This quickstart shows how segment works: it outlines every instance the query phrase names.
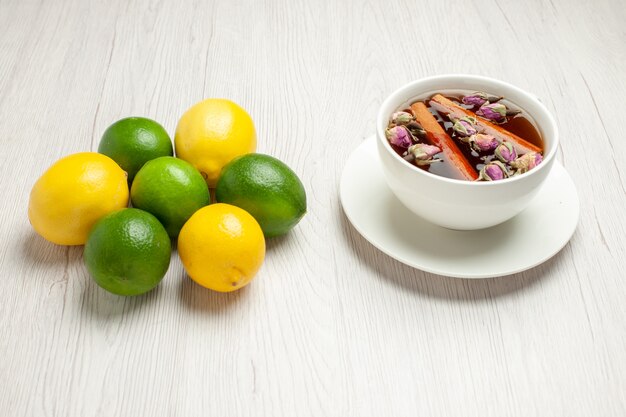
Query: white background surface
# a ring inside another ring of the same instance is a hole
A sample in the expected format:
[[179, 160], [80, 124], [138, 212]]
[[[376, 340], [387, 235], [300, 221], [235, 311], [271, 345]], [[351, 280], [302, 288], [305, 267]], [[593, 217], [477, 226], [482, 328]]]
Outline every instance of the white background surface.
[[[626, 9], [621, 1], [344, 1], [225, 1], [169, 2], [164, 1], [0, 0], [0, 395], [2, 416], [377, 416], [434, 415], [510, 416], [621, 416], [626, 415], [626, 175], [624, 125], [626, 90]], [[563, 135], [559, 158], [576, 183], [581, 197], [581, 220], [572, 241], [552, 260], [534, 269], [511, 277], [472, 281], [444, 278], [412, 269], [377, 251], [352, 228], [338, 205], [338, 179], [349, 151], [373, 133], [376, 110], [384, 97], [399, 86], [420, 76], [465, 71], [500, 78], [536, 94], [555, 115]], [[266, 263], [254, 283], [236, 294], [222, 295], [204, 290], [187, 279], [176, 253], [161, 287], [145, 296], [125, 299], [106, 294], [91, 281], [82, 262], [82, 247], [57, 247], [36, 236], [28, 224], [26, 211], [30, 187], [47, 166], [65, 154], [95, 149], [105, 127], [121, 117], [139, 115], [157, 119], [173, 134], [177, 120], [186, 108], [205, 97], [231, 97], [253, 115], [259, 135], [259, 151], [279, 156], [301, 176], [308, 192], [309, 214], [289, 236], [269, 242]]]

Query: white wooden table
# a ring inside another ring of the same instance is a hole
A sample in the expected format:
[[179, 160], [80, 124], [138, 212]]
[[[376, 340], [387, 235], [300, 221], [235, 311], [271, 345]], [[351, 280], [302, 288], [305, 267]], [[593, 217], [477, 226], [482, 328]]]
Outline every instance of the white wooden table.
[[[626, 93], [626, 7], [621, 0], [437, 1], [190, 1], [0, 0], [0, 357], [0, 415], [5, 416], [492, 416], [625, 416], [626, 410], [626, 140], [624, 125]], [[383, 98], [405, 82], [424, 76], [452, 72], [481, 74], [500, 78], [537, 94], [556, 116], [563, 137], [559, 157], [576, 183], [581, 199], [581, 220], [572, 240], [554, 259], [519, 275], [483, 280], [461, 280], [432, 275], [406, 266], [379, 252], [355, 231], [341, 210], [337, 185], [347, 154], [373, 132], [376, 111]], [[104, 128], [119, 118], [137, 114], [158, 120], [172, 133], [183, 110], [205, 97], [231, 97], [253, 115], [259, 135], [259, 151], [280, 157], [300, 175], [308, 192], [309, 214], [289, 236], [269, 242], [266, 261], [254, 284], [239, 292], [225, 296], [202, 289], [187, 278], [176, 252], [161, 287], [145, 296], [124, 299], [104, 292], [90, 279], [82, 261], [82, 247], [55, 247], [33, 233], [26, 212], [30, 187], [47, 166], [65, 154], [95, 149]]]

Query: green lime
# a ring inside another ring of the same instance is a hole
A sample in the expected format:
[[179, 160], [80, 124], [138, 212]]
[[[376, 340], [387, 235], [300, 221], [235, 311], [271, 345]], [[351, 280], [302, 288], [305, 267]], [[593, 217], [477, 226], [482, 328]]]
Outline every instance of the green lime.
[[153, 120], [141, 117], [130, 117], [119, 120], [107, 128], [102, 137], [99, 145], [98, 152], [108, 156], [118, 163], [128, 174], [129, 184], [141, 167], [148, 161], [161, 156], [173, 156], [173, 151], [171, 139], [166, 131], [160, 124]]
[[85, 245], [83, 257], [88, 270], [98, 285], [111, 293], [127, 296], [143, 294], [156, 287], [163, 278], [169, 267], [171, 248], [171, 242], [165, 230], [158, 220], [151, 214], [135, 208], [126, 208], [114, 212], [100, 219], [92, 229]]
[[250, 153], [234, 159], [223, 168], [216, 187], [216, 200], [221, 203], [231, 204], [242, 208], [250, 213], [259, 223], [266, 237], [278, 236], [286, 233], [296, 225], [306, 213], [306, 194], [302, 183], [294, 172], [285, 164], [272, 156], [256, 153]]
[[207, 184], [202, 176], [190, 163], [174, 157], [165, 156], [154, 159], [146, 163], [137, 174], [131, 188], [131, 200], [133, 206], [149, 212], [158, 218], [165, 228], [171, 238], [175, 238], [186, 221], [199, 209], [211, 203]]

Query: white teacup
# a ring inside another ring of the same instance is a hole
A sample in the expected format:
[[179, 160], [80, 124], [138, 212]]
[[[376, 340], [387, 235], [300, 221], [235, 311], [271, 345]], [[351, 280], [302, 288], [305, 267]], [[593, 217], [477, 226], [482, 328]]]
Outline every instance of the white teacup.
[[[550, 172], [554, 163], [559, 140], [556, 122], [545, 106], [532, 95], [506, 82], [482, 76], [455, 74], [423, 78], [405, 85], [391, 94], [380, 107], [377, 118], [377, 146], [387, 182], [394, 194], [409, 210], [432, 223], [448, 228], [462, 230], [474, 230], [494, 226], [510, 219], [524, 210], [538, 191]], [[398, 110], [408, 102], [428, 98], [437, 92], [456, 91], [483, 91], [489, 94], [500, 96], [522, 109], [535, 123], [544, 142], [543, 161], [536, 167], [521, 175], [495, 181], [466, 181], [447, 178], [430, 173], [407, 162], [392, 149], [384, 133], [392, 113]]]

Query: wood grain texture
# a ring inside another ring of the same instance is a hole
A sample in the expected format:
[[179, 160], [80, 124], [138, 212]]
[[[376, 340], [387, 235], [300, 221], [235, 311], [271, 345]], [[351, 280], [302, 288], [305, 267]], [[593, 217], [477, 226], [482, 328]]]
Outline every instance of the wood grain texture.
[[[435, 1], [190, 1], [0, 0], [0, 225], [0, 413], [4, 416], [409, 416], [626, 416], [626, 169], [623, 130], [626, 90], [626, 9], [620, 0]], [[375, 113], [383, 98], [400, 85], [422, 76], [455, 72], [482, 74], [504, 79], [536, 94], [555, 115], [563, 138], [559, 155], [581, 195], [581, 222], [571, 242], [553, 259], [532, 270], [509, 277], [483, 280], [448, 279], [409, 268], [381, 253], [361, 237], [344, 217], [338, 198], [338, 182], [347, 154], [374, 130]], [[123, 116], [140, 115], [157, 119], [172, 133], [182, 112], [196, 101], [208, 96], [229, 97], [249, 110], [259, 131], [259, 151], [279, 156], [301, 176], [308, 192], [309, 214], [289, 236], [269, 242], [267, 261], [253, 284], [236, 294], [220, 295], [201, 288], [188, 279], [175, 252], [168, 274], [158, 289], [142, 297], [120, 298], [105, 293], [91, 281], [82, 262], [82, 247], [56, 247], [33, 234], [26, 215], [29, 191], [36, 178], [56, 159], [69, 153], [95, 149], [105, 127]]]

